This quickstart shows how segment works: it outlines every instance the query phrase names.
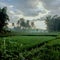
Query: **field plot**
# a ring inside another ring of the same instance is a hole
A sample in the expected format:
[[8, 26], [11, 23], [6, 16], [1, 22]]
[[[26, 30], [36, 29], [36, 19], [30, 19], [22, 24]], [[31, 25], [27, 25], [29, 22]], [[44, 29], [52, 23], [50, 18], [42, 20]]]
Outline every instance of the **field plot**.
[[[58, 60], [60, 55], [59, 56], [58, 54], [60, 53], [60, 50], [57, 50], [57, 46], [59, 49], [60, 45], [58, 44], [59, 42], [59, 39], [56, 40], [56, 37], [52, 36], [10, 36], [12, 37], [8, 37], [0, 38], [0, 53], [1, 57], [0, 55], [1, 60], [8, 60], [6, 59], [11, 60], [50, 60], [48, 59], [53, 60], [54, 59], [55, 60], [54, 57], [56, 57], [56, 60]], [[53, 45], [53, 43], [56, 43], [54, 41], [58, 42], [58, 43]], [[58, 45], [55, 47], [53, 46]], [[55, 49], [56, 47], [56, 51]], [[51, 51], [51, 55], [50, 53]], [[56, 56], [58, 55], [58, 57]], [[53, 49], [53, 47], [54, 47], [54, 48]], [[56, 52], [53, 52], [54, 51]], [[56, 55], [56, 54], [57, 54], [57, 55]]]

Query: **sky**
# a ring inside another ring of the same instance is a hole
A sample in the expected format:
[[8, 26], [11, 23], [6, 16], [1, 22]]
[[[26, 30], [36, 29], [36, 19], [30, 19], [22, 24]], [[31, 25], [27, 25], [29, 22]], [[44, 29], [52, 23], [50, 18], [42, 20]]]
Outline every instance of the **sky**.
[[[26, 19], [27, 20], [32, 20], [36, 19], [34, 20], [40, 19], [50, 14], [55, 15], [57, 14], [60, 15], [59, 12], [60, 14], [60, 0], [0, 0], [0, 6], [1, 8], [7, 6], [7, 10], [8, 8], [7, 12], [9, 16], [10, 20], [9, 25], [11, 28], [11, 23], [14, 23], [12, 22], [16, 23], [19, 19], [19, 18], [23, 18], [22, 17]], [[46, 25], [44, 20], [43, 22], [43, 18], [41, 21], [35, 21], [35, 24], [36, 28], [45, 29], [46, 29]]]

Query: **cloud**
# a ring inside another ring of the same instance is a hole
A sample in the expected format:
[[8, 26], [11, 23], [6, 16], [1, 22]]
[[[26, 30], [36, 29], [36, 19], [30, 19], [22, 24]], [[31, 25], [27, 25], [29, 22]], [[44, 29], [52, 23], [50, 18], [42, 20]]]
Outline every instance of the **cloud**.
[[19, 10], [23, 11], [24, 15], [27, 16], [38, 16], [40, 12], [41, 13], [45, 13], [44, 14], [46, 13], [45, 9], [46, 10], [43, 5], [41, 1], [37, 0], [26, 0], [25, 2], [24, 0], [23, 6], [22, 4], [23, 8]]
[[[60, 12], [60, 0], [1, 0], [0, 5], [1, 6], [7, 6], [10, 11], [11, 14], [16, 14], [13, 16], [18, 16], [29, 17], [33, 18], [36, 17], [43, 16], [47, 14], [59, 14]], [[2, 3], [1, 4], [1, 2], [2, 2]]]
[[23, 16], [21, 11], [20, 10], [15, 8], [14, 5], [9, 4], [4, 2], [0, 2], [0, 7], [2, 8], [6, 6], [7, 8], [7, 13], [9, 16], [11, 24], [13, 22], [17, 22], [18, 19], [19, 21], [19, 18]]
[[44, 13], [45, 15], [46, 11], [46, 10], [43, 5], [41, 1], [39, 0], [12, 0], [14, 1], [10, 0], [1, 0], [5, 3], [11, 5], [10, 7], [12, 7], [12, 8], [20, 10], [20, 11], [24, 13], [21, 13], [25, 16], [36, 16], [40, 14], [38, 13]]
[[46, 30], [46, 26], [47, 27], [45, 23], [45, 21], [36, 21], [35, 24], [36, 28], [38, 28]]
[[60, 8], [59, 10], [60, 6], [60, 0], [42, 0], [43, 3], [45, 8], [49, 10], [51, 12], [49, 13], [55, 15], [56, 14], [60, 15]]
[[48, 14], [50, 12], [47, 8], [46, 10], [44, 3], [46, 2], [39, 0], [0, 0], [0, 7], [2, 7], [7, 6], [8, 10], [9, 11], [7, 11], [10, 18], [10, 23], [14, 23], [12, 22], [16, 23], [18, 21], [16, 20], [20, 20], [18, 19], [22, 17], [29, 20], [35, 19], [38, 19], [39, 17], [39, 19], [44, 16]]

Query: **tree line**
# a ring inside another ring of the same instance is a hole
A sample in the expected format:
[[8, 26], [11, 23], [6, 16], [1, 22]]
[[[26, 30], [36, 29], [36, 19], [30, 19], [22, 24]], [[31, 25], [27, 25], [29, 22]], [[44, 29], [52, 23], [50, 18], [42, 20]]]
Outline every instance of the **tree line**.
[[[24, 28], [26, 29], [27, 27], [28, 29], [34, 27], [35, 25], [33, 21], [31, 22], [28, 20], [23, 19], [25, 18], [21, 18], [17, 21], [17, 25], [16, 23], [17, 27], [25, 29]], [[14, 22], [13, 24], [12, 22], [12, 26], [15, 26]]]
[[55, 31], [60, 31], [60, 16], [56, 15], [52, 16], [50, 15], [46, 17], [45, 22], [47, 26], [47, 30], [50, 32], [55, 32], [53, 31], [57, 32]]

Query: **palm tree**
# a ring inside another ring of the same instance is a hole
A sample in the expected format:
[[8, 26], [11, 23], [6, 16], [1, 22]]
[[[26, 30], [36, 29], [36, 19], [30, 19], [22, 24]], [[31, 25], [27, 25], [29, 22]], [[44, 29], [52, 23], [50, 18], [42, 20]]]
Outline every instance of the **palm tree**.
[[31, 26], [33, 29], [35, 25], [33, 21], [31, 22]]
[[31, 27], [29, 23], [31, 22], [28, 20], [26, 22], [26, 28], [30, 28]]
[[19, 23], [20, 23], [20, 27], [25, 28], [26, 28], [26, 23], [24, 18], [20, 18]]
[[18, 20], [17, 23], [17, 27], [20, 27], [20, 20]]
[[12, 22], [12, 26], [15, 27], [15, 24], [13, 23]]

